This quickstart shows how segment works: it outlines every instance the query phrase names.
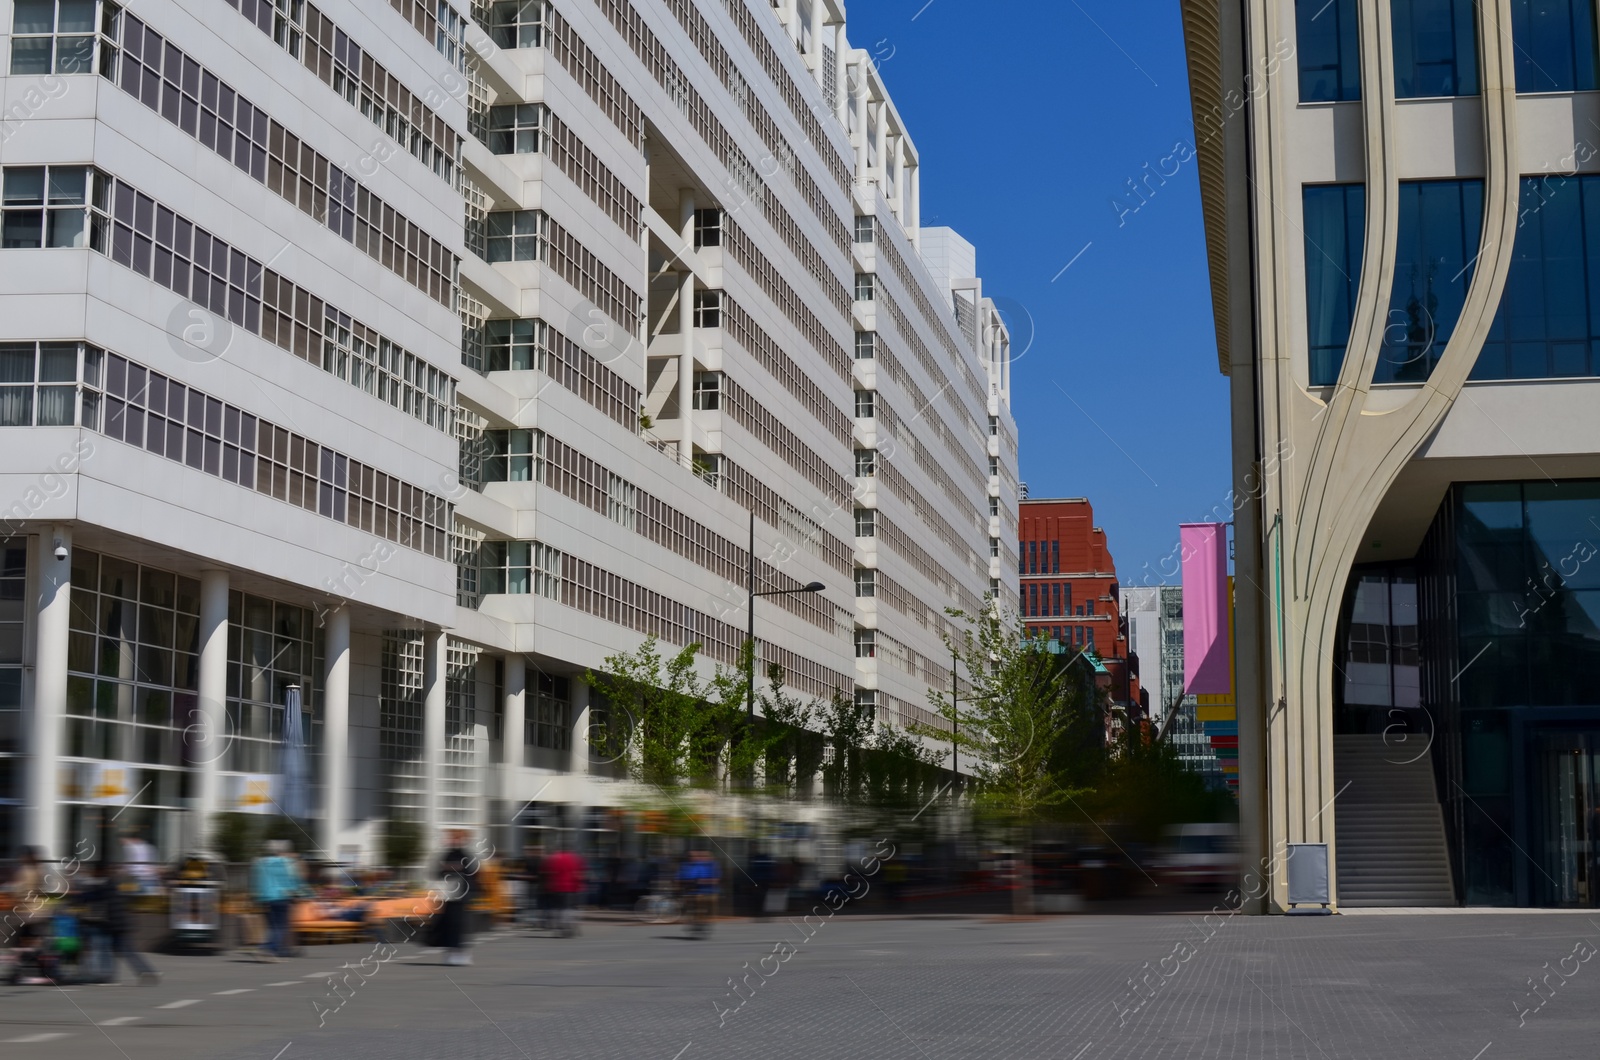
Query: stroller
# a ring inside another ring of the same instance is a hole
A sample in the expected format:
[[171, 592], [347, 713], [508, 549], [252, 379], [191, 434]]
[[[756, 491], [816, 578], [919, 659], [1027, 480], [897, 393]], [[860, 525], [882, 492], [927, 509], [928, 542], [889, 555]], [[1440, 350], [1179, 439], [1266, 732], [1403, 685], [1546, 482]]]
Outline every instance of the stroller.
[[63, 958], [75, 964], [82, 950], [77, 918], [67, 913], [49, 914], [43, 912], [21, 925], [10, 950], [0, 951], [0, 958], [6, 962], [0, 969], [0, 980], [11, 984], [44, 985], [61, 982], [61, 966]]

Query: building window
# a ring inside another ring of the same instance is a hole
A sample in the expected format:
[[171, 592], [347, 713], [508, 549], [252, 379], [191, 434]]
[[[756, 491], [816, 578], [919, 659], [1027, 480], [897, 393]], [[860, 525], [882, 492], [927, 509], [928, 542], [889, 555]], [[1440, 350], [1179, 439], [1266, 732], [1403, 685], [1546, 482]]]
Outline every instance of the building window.
[[854, 298], [858, 301], [872, 301], [875, 297], [875, 275], [871, 273], [857, 273], [855, 277], [855, 289]]
[[875, 418], [875, 392], [868, 390], [856, 390], [855, 395], [855, 418]]
[[858, 244], [869, 244], [874, 242], [875, 236], [875, 218], [867, 215], [859, 215], [855, 218], [854, 235], [854, 242]]
[[[75, 342], [0, 343], [0, 426], [82, 426], [99, 429], [100, 392], [103, 352], [97, 347]], [[81, 419], [79, 407], [80, 388], [82, 393]]]
[[1557, 182], [1531, 177], [1522, 181], [1520, 221], [1516, 232], [1511, 265], [1498, 310], [1471, 376], [1475, 379], [1588, 377], [1600, 370], [1600, 177], [1563, 177]]
[[1479, 179], [1400, 182], [1398, 253], [1383, 346], [1372, 382], [1418, 382], [1426, 379], [1442, 354], [1461, 313], [1478, 254], [1483, 210], [1483, 182]]
[[718, 290], [696, 290], [694, 297], [694, 327], [699, 328], [718, 328], [722, 326], [722, 292]]
[[1028, 560], [1026, 573], [1031, 574], [1038, 574], [1038, 542], [1034, 541], [1029, 541], [1027, 545]]
[[1303, 192], [1308, 331], [1308, 378], [1311, 386], [1335, 385], [1348, 346], [1363, 257], [1365, 214], [1364, 185], [1358, 184], [1305, 185]]
[[1039, 604], [1039, 585], [1036, 583], [1030, 583], [1028, 587], [1028, 595], [1027, 614], [1029, 618], [1038, 617], [1040, 613]]
[[531, 581], [531, 543], [512, 541], [484, 541], [479, 548], [479, 585], [481, 594], [529, 594]]
[[876, 658], [876, 647], [875, 630], [869, 629], [856, 629], [854, 634], [855, 652], [855, 658]]
[[[15, 75], [94, 73], [94, 59], [97, 4], [92, 0], [17, 0], [14, 7], [13, 33], [10, 74]], [[115, 5], [108, 5], [106, 19], [115, 20]]]
[[1060, 574], [1060, 548], [1059, 541], [1051, 541], [1051, 564], [1052, 568], [1051, 573]]
[[1511, 16], [1516, 57], [1516, 87], [1520, 93], [1591, 91], [1597, 89], [1596, 64], [1596, 36], [1592, 0], [1511, 0]]
[[856, 477], [873, 477], [876, 473], [876, 451], [867, 449], [856, 449], [855, 454], [856, 467], [855, 471]]
[[544, 431], [528, 429], [485, 430], [482, 444], [485, 451], [482, 474], [484, 482], [507, 482], [538, 481], [542, 467]]
[[713, 489], [720, 490], [723, 454], [717, 453], [698, 453], [693, 457], [692, 470], [701, 480]]
[[1391, 0], [1393, 43], [1397, 99], [1476, 95], [1479, 91], [1476, 13], [1477, 0]]
[[693, 409], [701, 411], [715, 411], [720, 409], [720, 398], [722, 386], [722, 373], [701, 371], [695, 373], [693, 392]]
[[989, 513], [992, 518], [998, 518], [1000, 513], [998, 499], [994, 497], [989, 497]]
[[507, 49], [539, 47], [542, 43], [547, 0], [509, 0], [493, 4], [490, 10], [489, 26], [490, 34], [497, 46]]
[[876, 596], [876, 571], [872, 569], [857, 568], [854, 575], [856, 598], [871, 598]]
[[998, 538], [991, 538], [989, 551], [991, 559], [1000, 557], [1000, 543]]
[[491, 212], [487, 216], [487, 261], [494, 262], [543, 260], [543, 249], [547, 239], [547, 220], [539, 211], [529, 210]]
[[491, 106], [489, 110], [487, 145], [492, 153], [499, 155], [509, 154], [540, 153], [542, 145], [542, 138], [546, 128], [548, 111], [544, 105], [535, 103]]
[[539, 672], [533, 690], [534, 694], [525, 719], [526, 742], [536, 747], [559, 751], [570, 750], [571, 714], [570, 679]]
[[1356, 0], [1296, 0], [1297, 53], [1299, 58], [1299, 98], [1302, 103], [1358, 100], [1360, 96], [1360, 48]]
[[989, 476], [992, 478], [998, 478], [1000, 473], [998, 457], [991, 456], [989, 459]]
[[876, 333], [871, 331], [856, 331], [855, 336], [855, 359], [871, 359], [875, 358], [876, 342]]
[[545, 326], [542, 321], [527, 319], [493, 319], [484, 323], [484, 363], [486, 371], [524, 370], [545, 369], [547, 357]]
[[999, 421], [997, 416], [989, 416], [989, 435], [992, 437], [999, 437]]
[[87, 204], [87, 167], [81, 166], [51, 166], [5, 167], [3, 183], [3, 226], [0, 230], [0, 247], [7, 249], [40, 248], [80, 248], [88, 245]]
[[1051, 614], [1058, 616], [1063, 614], [1062, 584], [1057, 583], [1052, 586], [1052, 603]]
[[607, 517], [629, 530], [635, 529], [637, 511], [634, 485], [614, 473], [608, 473]]
[[694, 245], [696, 250], [722, 246], [723, 212], [720, 208], [695, 209], [694, 216]]
[[876, 513], [875, 509], [857, 508], [855, 512], [855, 536], [859, 538], [870, 538], [876, 536]]

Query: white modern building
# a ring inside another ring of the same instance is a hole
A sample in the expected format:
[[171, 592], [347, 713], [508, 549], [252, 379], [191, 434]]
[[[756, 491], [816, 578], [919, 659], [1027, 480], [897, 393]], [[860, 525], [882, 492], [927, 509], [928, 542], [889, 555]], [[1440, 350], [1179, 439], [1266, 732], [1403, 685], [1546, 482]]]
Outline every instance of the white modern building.
[[247, 807], [278, 770], [286, 700], [299, 688], [321, 852], [370, 858], [385, 819], [481, 829], [541, 821], [582, 823], [581, 809], [622, 800], [587, 745], [595, 710], [581, 675], [654, 634], [669, 648], [701, 642], [706, 666], [735, 664], [745, 636], [747, 572], [762, 591], [823, 582], [824, 591], [756, 600], [756, 655], [802, 697], [852, 696], [890, 723], [929, 718], [927, 689], [948, 687], [944, 608], [1016, 603], [1017, 431], [1009, 409], [1008, 334], [977, 278], [974, 248], [948, 229], [922, 229], [919, 156], [868, 53], [851, 46], [835, 0], [519, 0], [462, 8], [439, 2], [95, 0], [0, 0], [0, 520], [0, 857], [27, 842], [55, 857], [114, 815], [171, 854], [217, 812]]
[[1247, 866], [1267, 866], [1267, 882], [1243, 887], [1256, 909], [1282, 910], [1290, 901], [1284, 861], [1291, 844], [1326, 844], [1333, 904], [1600, 906], [1600, 563], [1600, 228], [1600, 147], [1600, 39], [1589, 0], [1183, 0], [1219, 364], [1229, 377], [1233, 430], [1234, 632], [1241, 824]]

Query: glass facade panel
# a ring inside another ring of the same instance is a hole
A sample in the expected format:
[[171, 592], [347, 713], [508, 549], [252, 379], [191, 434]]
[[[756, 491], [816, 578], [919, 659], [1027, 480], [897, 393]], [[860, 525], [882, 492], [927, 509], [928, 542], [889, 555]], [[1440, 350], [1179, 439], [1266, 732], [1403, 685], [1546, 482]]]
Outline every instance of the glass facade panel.
[[1600, 176], [1525, 177], [1521, 185], [1519, 217], [1511, 265], [1498, 311], [1473, 370], [1472, 379], [1549, 378], [1600, 375]]
[[1400, 99], [1475, 95], [1479, 93], [1476, 0], [1392, 0], [1391, 9], [1396, 86], [1396, 97]]
[[1358, 100], [1360, 96], [1360, 57], [1356, 0], [1296, 0], [1296, 25], [1300, 99], [1302, 103]]
[[1397, 259], [1383, 346], [1373, 378], [1374, 383], [1419, 382], [1427, 378], [1446, 346], [1461, 313], [1478, 254], [1482, 227], [1483, 187], [1481, 179], [1401, 182]]
[[1362, 263], [1365, 210], [1363, 185], [1355, 184], [1305, 185], [1303, 192], [1307, 296], [1309, 375], [1311, 385], [1334, 385], [1347, 348]]
[[1597, 89], [1595, 24], [1592, 0], [1510, 0], [1516, 63], [1515, 81], [1518, 93], [1590, 91]]

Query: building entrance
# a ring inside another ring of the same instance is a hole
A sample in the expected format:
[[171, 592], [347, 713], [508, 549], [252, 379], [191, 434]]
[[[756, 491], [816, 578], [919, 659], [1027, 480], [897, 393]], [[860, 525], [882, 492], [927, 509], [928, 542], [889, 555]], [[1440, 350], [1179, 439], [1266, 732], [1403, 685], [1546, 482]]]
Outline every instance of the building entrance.
[[1600, 730], [1539, 730], [1531, 742], [1533, 791], [1532, 826], [1536, 870], [1530, 874], [1535, 905], [1600, 907]]

